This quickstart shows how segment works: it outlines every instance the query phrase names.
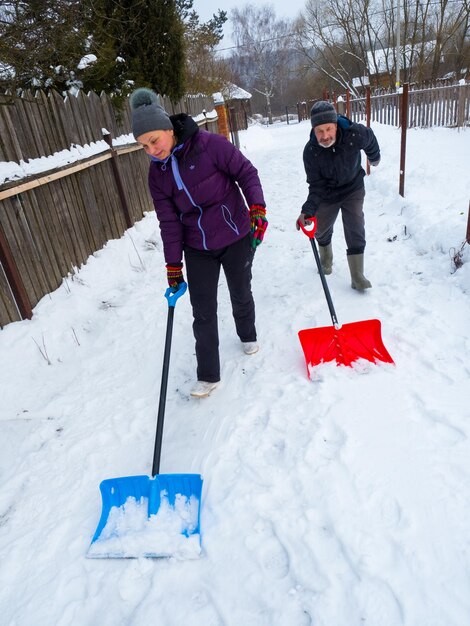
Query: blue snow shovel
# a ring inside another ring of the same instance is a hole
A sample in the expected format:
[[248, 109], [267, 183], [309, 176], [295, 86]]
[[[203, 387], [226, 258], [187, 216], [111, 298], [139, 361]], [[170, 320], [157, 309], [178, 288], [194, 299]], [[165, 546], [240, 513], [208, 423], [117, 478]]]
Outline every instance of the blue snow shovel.
[[[123, 558], [172, 556], [171, 550], [141, 546], [142, 542], [134, 541], [124, 548], [119, 531], [128, 530], [122, 516], [128, 503], [148, 507], [145, 513], [150, 523], [152, 516], [157, 516], [164, 502], [167, 518], [169, 510], [170, 516], [174, 510], [183, 511], [182, 524], [178, 523], [180, 540], [191, 539], [199, 544], [200, 514], [200, 505], [202, 486], [202, 477], [198, 474], [159, 474], [162, 441], [173, 323], [175, 305], [179, 297], [185, 293], [188, 285], [184, 281], [176, 288], [168, 288], [164, 294], [169, 304], [159, 405], [152, 471], [152, 476], [132, 476], [108, 479], [101, 482], [100, 487], [102, 499], [102, 513], [87, 555], [90, 558]], [[184, 509], [185, 503], [190, 504], [191, 515]], [[142, 526], [142, 522], [137, 529], [137, 534]], [[108, 523], [115, 519], [116, 523]]]

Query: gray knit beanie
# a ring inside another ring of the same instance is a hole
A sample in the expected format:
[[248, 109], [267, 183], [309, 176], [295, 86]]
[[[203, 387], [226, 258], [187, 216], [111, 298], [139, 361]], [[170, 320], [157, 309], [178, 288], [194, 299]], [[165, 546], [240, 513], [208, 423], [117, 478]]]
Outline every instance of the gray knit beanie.
[[312, 107], [310, 114], [312, 127], [314, 128], [319, 125], [331, 123], [337, 123], [337, 114], [334, 107], [331, 103], [324, 101], [320, 101], [315, 103]]
[[147, 88], [138, 88], [130, 95], [130, 102], [132, 121], [132, 130], [133, 134], [136, 139], [145, 133], [158, 130], [173, 130], [173, 125], [168, 115], [164, 109], [158, 102], [158, 97], [155, 92]]

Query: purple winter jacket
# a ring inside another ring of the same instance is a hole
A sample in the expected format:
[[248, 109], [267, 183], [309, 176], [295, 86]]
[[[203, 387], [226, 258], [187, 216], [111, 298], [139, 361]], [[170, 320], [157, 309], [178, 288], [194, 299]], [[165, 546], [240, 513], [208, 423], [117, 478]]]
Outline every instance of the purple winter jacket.
[[[166, 264], [181, 263], [184, 244], [203, 251], [223, 248], [244, 237], [250, 230], [249, 206], [256, 204], [266, 206], [257, 170], [247, 158], [223, 136], [200, 130], [192, 118], [185, 114], [171, 116], [178, 142], [171, 155], [164, 161], [152, 160], [149, 172], [149, 185], [160, 227]], [[246, 204], [240, 191], [240, 188], [246, 200]]]

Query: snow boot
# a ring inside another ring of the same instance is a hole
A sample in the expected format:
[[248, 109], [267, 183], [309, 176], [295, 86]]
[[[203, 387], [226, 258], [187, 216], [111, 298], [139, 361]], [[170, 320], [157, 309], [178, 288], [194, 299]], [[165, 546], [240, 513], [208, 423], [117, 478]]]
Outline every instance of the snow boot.
[[364, 275], [364, 254], [356, 254], [352, 255], [347, 255], [347, 258], [351, 276], [351, 287], [359, 291], [364, 291], [364, 290], [372, 287], [371, 283]]
[[326, 246], [319, 245], [319, 254], [322, 268], [325, 275], [330, 275], [332, 272], [333, 254], [332, 247], [331, 243]]
[[191, 388], [190, 395], [194, 397], [200, 398], [209, 396], [214, 389], [218, 387], [219, 382], [198, 381], [192, 389]]
[[255, 341], [253, 342], [242, 342], [242, 344], [243, 350], [246, 355], [252, 355], [258, 352], [259, 350], [259, 344]]

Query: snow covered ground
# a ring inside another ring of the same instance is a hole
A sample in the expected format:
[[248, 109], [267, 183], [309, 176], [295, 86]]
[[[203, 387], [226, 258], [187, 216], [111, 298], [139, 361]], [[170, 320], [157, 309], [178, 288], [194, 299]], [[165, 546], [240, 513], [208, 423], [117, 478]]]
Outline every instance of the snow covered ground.
[[151, 468], [167, 312], [165, 273], [156, 219], [153, 213], [91, 257], [84, 266], [36, 306], [32, 320], [10, 324], [0, 331], [0, 624], [8, 626], [324, 626], [463, 626], [470, 623], [470, 246], [461, 248], [462, 267], [456, 271], [451, 259], [465, 240], [469, 194], [470, 131], [418, 130], [408, 132], [405, 198], [398, 196], [400, 130], [375, 124], [383, 158], [366, 182], [366, 273], [374, 288], [361, 295], [350, 288], [340, 220], [334, 236], [335, 269], [328, 281], [340, 323], [380, 318], [383, 340], [397, 365], [375, 365], [363, 370], [324, 365], [315, 381], [308, 380], [297, 331], [331, 323], [309, 242], [293, 225], [307, 192], [301, 154], [309, 133], [309, 123], [252, 127], [241, 134], [241, 148], [258, 168], [265, 189], [270, 226], [254, 262], [254, 285], [260, 353], [245, 357], [236, 338], [224, 279], [220, 283], [221, 387], [204, 401], [188, 397], [196, 373], [189, 298], [183, 296], [176, 305], [161, 472], [202, 473], [204, 480], [201, 514], [202, 552], [200, 559], [91, 560], [85, 557], [101, 511], [99, 484], [103, 478], [151, 473]]

